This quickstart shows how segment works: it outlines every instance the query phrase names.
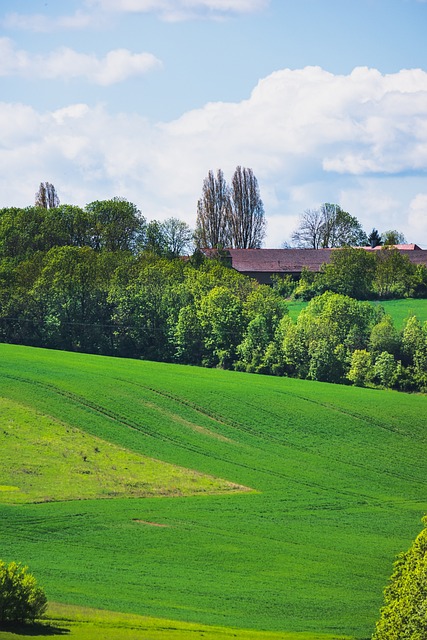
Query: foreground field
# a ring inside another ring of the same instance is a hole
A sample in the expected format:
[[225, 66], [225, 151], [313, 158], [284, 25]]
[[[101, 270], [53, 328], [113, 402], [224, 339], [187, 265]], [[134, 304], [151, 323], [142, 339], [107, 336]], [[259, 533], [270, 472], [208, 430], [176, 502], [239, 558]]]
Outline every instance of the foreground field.
[[[291, 633], [288, 640], [309, 640], [320, 634], [366, 638], [371, 634], [395, 554], [407, 548], [422, 526], [420, 520], [427, 510], [426, 397], [219, 371], [0, 345], [0, 397], [3, 401], [0, 444], [6, 464], [0, 480], [0, 546], [3, 559], [24, 561], [37, 574], [51, 601], [211, 626]], [[63, 484], [54, 478], [69, 472], [71, 467], [85, 472], [70, 477], [67, 497]], [[102, 496], [94, 495], [98, 475], [106, 488]], [[153, 471], [145, 494], [144, 464]], [[17, 433], [26, 443], [22, 450], [13, 443]], [[111, 500], [116, 485], [119, 496]]]
[[123, 614], [55, 603], [51, 603], [45, 620], [34, 629], [26, 628], [16, 629], [12, 632], [0, 629], [0, 637], [4, 640], [25, 640], [29, 634], [33, 637], [43, 638], [47, 636], [64, 636], [76, 640], [199, 640], [280, 640], [349, 640], [348, 638], [321, 634], [263, 632], [259, 632], [235, 628], [217, 627], [147, 617], [129, 614]]

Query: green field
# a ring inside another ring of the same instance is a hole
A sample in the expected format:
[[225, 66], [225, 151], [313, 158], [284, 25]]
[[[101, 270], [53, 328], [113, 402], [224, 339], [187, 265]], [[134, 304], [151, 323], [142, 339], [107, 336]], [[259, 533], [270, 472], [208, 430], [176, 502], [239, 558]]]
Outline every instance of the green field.
[[48, 636], [64, 636], [73, 640], [212, 640], [351, 640], [343, 636], [292, 632], [288, 633], [257, 631], [206, 625], [120, 613], [61, 604], [51, 603], [44, 621], [34, 627], [26, 626], [12, 630], [0, 629], [0, 639], [5, 640], [25, 640], [28, 636], [41, 638]]
[[384, 308], [385, 310], [393, 319], [395, 326], [398, 330], [402, 329], [405, 320], [411, 315], [416, 315], [421, 322], [427, 321], [427, 299], [417, 299], [410, 298], [404, 299], [383, 301], [380, 303]]
[[[395, 555], [406, 549], [422, 527], [420, 519], [427, 512], [426, 397], [223, 371], [0, 345], [0, 445], [2, 453], [0, 484], [0, 558], [28, 563], [53, 602], [176, 621], [172, 638], [196, 637], [183, 623], [194, 623], [200, 631], [206, 625], [222, 628], [202, 631], [209, 637], [272, 638], [271, 634], [242, 634], [231, 629], [277, 632], [285, 639], [313, 640], [319, 634], [368, 638], [372, 632]], [[152, 633], [136, 635], [135, 629], [116, 636], [94, 632], [93, 638], [163, 637]], [[73, 632], [76, 638], [92, 637]]]
[[[427, 321], [427, 299], [423, 299], [407, 298], [408, 299], [388, 300], [377, 302], [373, 302], [374, 305], [381, 305], [385, 310], [393, 319], [395, 326], [398, 330], [402, 329], [405, 319], [411, 315], [416, 315], [421, 322]], [[306, 307], [308, 303], [300, 300], [292, 300], [287, 302], [290, 317], [296, 321], [301, 310]]]

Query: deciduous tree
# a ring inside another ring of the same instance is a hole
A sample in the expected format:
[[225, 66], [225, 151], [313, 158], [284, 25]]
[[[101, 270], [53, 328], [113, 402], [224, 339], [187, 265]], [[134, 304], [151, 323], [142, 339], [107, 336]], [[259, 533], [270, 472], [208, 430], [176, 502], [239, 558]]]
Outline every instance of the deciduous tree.
[[390, 245], [394, 245], [405, 244], [406, 240], [404, 234], [394, 229], [392, 230], [387, 230], [381, 234], [381, 241], [384, 246]]
[[369, 377], [371, 372], [371, 357], [369, 352], [365, 349], [357, 349], [352, 353], [351, 360], [351, 364], [350, 369], [347, 374], [347, 379], [354, 383], [357, 386], [363, 386]]
[[216, 176], [211, 169], [203, 182], [202, 195], [197, 204], [197, 216], [195, 236], [195, 240], [198, 247], [203, 248], [220, 248], [229, 247], [231, 243], [230, 228], [229, 222], [230, 218], [230, 192], [225, 180], [222, 170], [218, 169]]
[[191, 249], [191, 242], [193, 234], [191, 229], [187, 223], [177, 218], [171, 217], [162, 222], [161, 225], [165, 245], [167, 253], [170, 257], [177, 257], [182, 255]]
[[384, 298], [395, 297], [402, 297], [410, 292], [412, 278], [416, 269], [407, 256], [402, 254], [394, 247], [386, 246], [376, 252], [377, 258], [377, 266], [374, 280], [373, 287], [380, 297]]
[[366, 244], [367, 238], [365, 233], [356, 217], [352, 216], [335, 204], [326, 203], [321, 206], [323, 221], [323, 234], [322, 247], [329, 247], [333, 248], [347, 246], [360, 246]]
[[87, 205], [85, 210], [90, 215], [91, 233], [90, 245], [94, 250], [121, 251], [135, 251], [142, 244], [145, 231], [145, 220], [136, 205], [123, 198], [116, 197], [110, 200], [95, 201]]
[[232, 179], [231, 196], [231, 209], [230, 224], [233, 248], [245, 248], [249, 249], [260, 248], [264, 239], [266, 226], [263, 203], [261, 199], [257, 180], [253, 173], [252, 169], [238, 166], [235, 171]]
[[373, 297], [373, 293], [372, 288], [376, 270], [376, 259], [375, 252], [369, 252], [362, 249], [350, 247], [345, 247], [332, 253], [331, 262], [323, 267], [323, 279], [326, 289], [338, 293], [352, 297], [361, 300]]
[[41, 182], [35, 197], [35, 206], [47, 209], [55, 208], [59, 206], [60, 201], [55, 188], [54, 185], [48, 182]]
[[[427, 529], [425, 528], [418, 536], [408, 551], [400, 555], [394, 565], [394, 569], [389, 583], [384, 592], [384, 603], [372, 640], [424, 640], [427, 636]], [[427, 521], [424, 517], [424, 524], [427, 525]]]
[[292, 235], [292, 240], [297, 246], [316, 249], [321, 248], [333, 248], [347, 246], [361, 246], [367, 243], [367, 237], [358, 220], [347, 212], [343, 210], [336, 204], [325, 203], [318, 209], [306, 210], [300, 219], [299, 226]]
[[309, 248], [318, 249], [322, 246], [323, 236], [323, 219], [321, 209], [306, 209], [301, 217], [298, 228], [292, 235], [292, 242], [298, 246]]
[[29, 572], [27, 567], [15, 562], [6, 563], [0, 560], [0, 623], [9, 622], [34, 622], [35, 619], [41, 617], [46, 610], [47, 606], [47, 599], [44, 590], [38, 585], [34, 576]]
[[392, 386], [397, 372], [398, 364], [392, 354], [384, 350], [376, 359], [374, 364], [373, 371], [374, 379], [380, 383], [383, 387], [388, 388]]

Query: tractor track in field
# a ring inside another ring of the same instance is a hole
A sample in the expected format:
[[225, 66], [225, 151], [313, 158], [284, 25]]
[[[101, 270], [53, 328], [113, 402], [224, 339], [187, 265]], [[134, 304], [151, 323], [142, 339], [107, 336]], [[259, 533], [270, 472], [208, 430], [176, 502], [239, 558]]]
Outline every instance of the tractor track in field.
[[[169, 392], [165, 392], [146, 386], [133, 383], [142, 388], [187, 407], [211, 419], [218, 424], [235, 429], [244, 433], [248, 433], [262, 440], [265, 440], [265, 433], [252, 427], [244, 426], [239, 422], [231, 420], [227, 422], [221, 419], [216, 415], [207, 411], [195, 403], [185, 400]], [[275, 435], [269, 431], [269, 439], [277, 443], [310, 455], [316, 454], [316, 456], [325, 460], [338, 462], [351, 468], [366, 470], [379, 473], [376, 468], [368, 467], [364, 464], [353, 461], [346, 461], [334, 456], [327, 455], [324, 452], [314, 451], [312, 447], [302, 445], [284, 437]], [[411, 476], [382, 469], [381, 473], [393, 478], [397, 478], [421, 485], [425, 487], [425, 483]], [[316, 404], [320, 404], [329, 410], [334, 408], [338, 412], [367, 423], [367, 418], [358, 414], [345, 411], [335, 407], [326, 403], [319, 403], [308, 398], [307, 401]], [[305, 399], [304, 396], [280, 391], [279, 394], [294, 396], [301, 400]], [[277, 417], [278, 415], [264, 408], [260, 408], [263, 412], [271, 416]], [[389, 431], [394, 434], [396, 433], [401, 434], [401, 431], [390, 429]], [[250, 403], [246, 401], [246, 405], [250, 407]], [[255, 407], [260, 410], [259, 404]], [[378, 422], [379, 427], [382, 424]], [[408, 439], [410, 437], [404, 434]]]
[[[241, 423], [231, 420], [227, 422], [219, 417], [215, 414], [206, 410], [195, 403], [181, 398], [169, 392], [161, 391], [152, 387], [133, 382], [131, 383], [136, 386], [189, 408], [220, 425], [233, 428], [256, 437], [261, 440], [265, 440], [265, 434], [262, 432], [251, 427], [244, 427]], [[365, 464], [341, 460], [336, 457], [317, 452], [316, 455], [328, 461], [332, 460], [346, 466], [360, 470], [367, 470], [379, 473], [376, 468], [367, 468]], [[279, 444], [313, 455], [313, 449], [307, 446], [299, 445], [287, 439], [269, 433], [269, 438]], [[385, 470], [382, 470], [381, 473], [393, 478], [399, 478], [424, 487], [425, 484], [414, 477]], [[323, 486], [317, 483], [305, 482], [300, 479], [296, 480], [293, 476], [288, 476], [281, 474], [285, 477], [298, 484], [308, 487], [324, 490]], [[336, 491], [342, 495], [363, 498], [371, 502], [374, 499], [372, 495], [361, 494], [340, 490]], [[265, 409], [261, 409], [270, 415], [276, 415]], [[257, 472], [259, 468], [249, 467]], [[271, 471], [270, 475], [279, 475]], [[126, 380], [120, 379], [121, 382], [127, 382]]]
[[[290, 483], [303, 486], [313, 490], [328, 492], [330, 488], [318, 482], [304, 480], [303, 474], [296, 476], [266, 467], [250, 465], [236, 460], [232, 453], [228, 456], [222, 456], [194, 445], [185, 444], [177, 438], [172, 437], [163, 433], [159, 433], [104, 407], [76, 393], [62, 389], [51, 383], [15, 375], [3, 373], [4, 377], [26, 384], [45, 389], [52, 393], [63, 397], [75, 403], [84, 410], [101, 416], [112, 422], [132, 430], [145, 436], [169, 443], [186, 451], [251, 471], [278, 478]], [[187, 401], [168, 392], [164, 392], [154, 388], [133, 382], [134, 385], [161, 397], [166, 398], [193, 410], [221, 425], [234, 428], [251, 435], [263, 441], [265, 437], [264, 433], [252, 427], [246, 427], [235, 421], [224, 421], [195, 403]], [[272, 440], [282, 445], [313, 455], [313, 450], [270, 434]], [[339, 489], [335, 490], [343, 496], [363, 498], [370, 501], [376, 501], [375, 496]], [[318, 457], [322, 457], [326, 460], [336, 460], [341, 464], [360, 469], [367, 469], [364, 465], [352, 462], [347, 462], [317, 453]], [[416, 479], [385, 471], [381, 471], [393, 477], [400, 477], [412, 482]], [[283, 394], [305, 400], [303, 396], [284, 392]], [[119, 378], [114, 378], [119, 381], [128, 384], [130, 381]], [[284, 457], [277, 453], [277, 455], [282, 461]], [[418, 480], [418, 484], [425, 485]], [[327, 402], [324, 406], [328, 407]]]
[[[406, 432], [402, 431], [395, 427], [386, 425], [385, 423], [380, 421], [371, 415], [368, 416], [360, 413], [339, 407], [332, 403], [311, 399], [291, 391], [275, 390], [275, 393], [282, 395], [289, 396], [298, 400], [299, 401], [304, 401], [324, 408], [328, 410], [348, 416], [360, 421], [371, 427], [373, 426], [388, 432], [394, 435], [398, 435], [408, 440], [412, 440], [412, 436]], [[427, 437], [423, 437], [423, 442], [427, 442]]]
[[[141, 427], [140, 424], [125, 418], [119, 414], [105, 408], [73, 392], [67, 391], [59, 388], [53, 384], [10, 374], [1, 374], [5, 377], [26, 384], [43, 388], [55, 394], [63, 397], [76, 403], [86, 411], [100, 415], [115, 423], [135, 431], [145, 436], [151, 437], [158, 440], [169, 442], [178, 447], [187, 451], [210, 458], [216, 459], [224, 463], [225, 462], [247, 469], [289, 480], [293, 479], [283, 474], [267, 468], [255, 467], [240, 462], [217, 455], [211, 451], [207, 452], [200, 447], [185, 445], [178, 439], [164, 434], [159, 434]], [[320, 486], [317, 488], [328, 490]]]

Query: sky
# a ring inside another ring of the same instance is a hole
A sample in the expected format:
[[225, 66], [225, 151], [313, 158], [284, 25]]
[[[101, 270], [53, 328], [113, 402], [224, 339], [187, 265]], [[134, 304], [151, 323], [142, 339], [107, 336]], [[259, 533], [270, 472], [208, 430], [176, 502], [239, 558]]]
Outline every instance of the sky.
[[276, 248], [289, 241], [302, 213], [326, 202], [336, 203], [358, 219], [366, 231], [397, 229], [411, 242], [427, 247], [427, 0], [0, 0], [0, 207], [33, 205], [40, 181], [54, 184], [61, 203], [84, 206], [95, 200], [123, 197], [137, 205], [148, 221], [177, 217], [195, 227], [197, 206], [208, 171], [222, 169], [229, 184], [236, 166], [251, 168], [258, 181], [268, 226], [264, 247]]

